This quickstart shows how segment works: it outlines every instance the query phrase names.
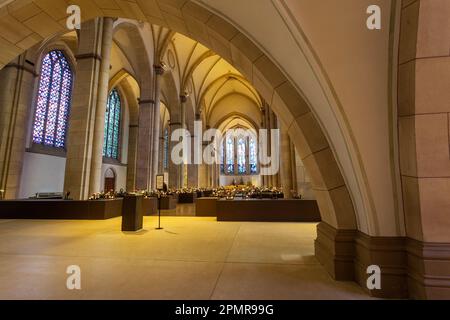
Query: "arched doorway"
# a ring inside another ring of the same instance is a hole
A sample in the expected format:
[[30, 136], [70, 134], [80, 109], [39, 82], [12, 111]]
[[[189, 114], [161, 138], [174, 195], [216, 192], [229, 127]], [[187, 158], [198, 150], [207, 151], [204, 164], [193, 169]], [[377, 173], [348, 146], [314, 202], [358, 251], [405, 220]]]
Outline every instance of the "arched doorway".
[[106, 192], [115, 191], [116, 181], [116, 176], [114, 171], [110, 168], [109, 168], [105, 171], [104, 184], [104, 191]]

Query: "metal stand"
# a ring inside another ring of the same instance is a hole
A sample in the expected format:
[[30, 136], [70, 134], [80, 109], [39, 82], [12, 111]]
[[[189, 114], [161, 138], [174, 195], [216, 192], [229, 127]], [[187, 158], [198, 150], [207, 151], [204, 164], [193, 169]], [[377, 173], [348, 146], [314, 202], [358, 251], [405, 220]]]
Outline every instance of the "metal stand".
[[159, 230], [163, 230], [163, 228], [161, 226], [161, 195], [158, 195], [158, 227], [154, 229]]

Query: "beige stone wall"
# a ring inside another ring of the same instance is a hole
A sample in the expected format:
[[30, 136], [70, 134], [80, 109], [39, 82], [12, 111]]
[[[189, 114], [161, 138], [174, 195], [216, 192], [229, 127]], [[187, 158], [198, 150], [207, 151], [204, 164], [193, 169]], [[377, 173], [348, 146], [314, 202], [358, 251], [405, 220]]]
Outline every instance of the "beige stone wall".
[[450, 115], [450, 2], [445, 0], [421, 1], [403, 1], [402, 14], [402, 27], [399, 56], [399, 102], [400, 156], [404, 198], [407, 236], [426, 242], [450, 242], [450, 236], [450, 131], [449, 127]]
[[31, 94], [33, 90], [34, 82], [34, 69], [25, 60], [24, 56], [22, 55], [0, 71], [0, 104], [0, 189], [5, 191], [4, 197], [8, 199], [15, 198], [18, 196], [22, 171], [23, 160], [25, 149], [28, 121], [31, 111]]

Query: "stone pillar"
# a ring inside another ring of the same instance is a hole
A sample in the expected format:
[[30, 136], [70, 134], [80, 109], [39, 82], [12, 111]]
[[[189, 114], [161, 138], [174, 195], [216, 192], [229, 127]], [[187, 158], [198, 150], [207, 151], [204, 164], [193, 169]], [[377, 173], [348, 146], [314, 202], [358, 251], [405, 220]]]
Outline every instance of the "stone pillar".
[[449, 257], [450, 247], [450, 146], [450, 72], [449, 27], [450, 1], [417, 1], [402, 5], [398, 67], [398, 113], [400, 168], [407, 241], [406, 247], [408, 266], [407, 273], [410, 297], [416, 299], [450, 299], [450, 261]]
[[[172, 162], [171, 154], [174, 147], [177, 143], [180, 143], [177, 141], [171, 141], [171, 139], [169, 139], [169, 187], [172, 188], [180, 188], [180, 176], [182, 173], [180, 172], [181, 166], [177, 165]], [[176, 115], [172, 115], [173, 118], [175, 118], [173, 122], [171, 119], [170, 126], [170, 136], [173, 131], [174, 131], [180, 128], [181, 128], [181, 123], [176, 121], [177, 120], [175, 116]]]
[[[97, 191], [100, 185], [100, 173], [104, 127], [104, 116], [108, 83], [106, 74], [109, 70], [109, 52], [108, 48], [111, 44], [111, 34], [112, 23], [111, 18], [97, 18], [83, 24], [80, 32], [76, 72], [69, 123], [67, 156], [65, 174], [64, 191], [71, 191], [71, 197], [75, 199], [87, 199], [90, 191]], [[92, 182], [92, 188], [89, 187]]]
[[160, 131], [159, 145], [160, 153], [159, 151], [158, 162], [158, 173], [163, 174], [164, 172], [164, 143], [165, 141], [164, 134], [163, 130], [162, 132]]
[[128, 148], [128, 155], [127, 176], [127, 180], [126, 187], [128, 191], [134, 191], [136, 188], [136, 170], [137, 152], [138, 130], [138, 123], [130, 123], [129, 129]]
[[[180, 116], [181, 128], [185, 129], [187, 128], [186, 119], [186, 110], [187, 96], [185, 95], [181, 95], [180, 98]], [[183, 188], [185, 185], [186, 164], [181, 164], [179, 170], [179, 177], [178, 175], [179, 181], [179, 188]], [[187, 159], [187, 155], [183, 155], [183, 159]]]
[[296, 191], [298, 194], [297, 171], [295, 156], [295, 147], [291, 140], [290, 147], [290, 161], [291, 169], [292, 177], [291, 175], [292, 183], [292, 190]]
[[[270, 129], [278, 129], [278, 121], [276, 116], [270, 107], [269, 117], [270, 125]], [[270, 176], [271, 186], [274, 187], [279, 187], [279, 171], [274, 174]], [[276, 157], [280, 157], [280, 154], [277, 154], [276, 149], [272, 149], [272, 144], [276, 143], [280, 144], [280, 141], [274, 141], [270, 138], [271, 147], [270, 148], [270, 153], [272, 158]]]
[[[268, 121], [268, 106], [266, 105], [264, 105], [263, 114], [263, 123], [262, 128], [266, 130], [270, 129], [269, 128]], [[262, 186], [264, 187], [268, 187], [269, 185], [269, 180], [267, 175], [262, 175]], [[261, 168], [264, 167], [266, 166], [260, 163]], [[270, 135], [268, 135], [268, 140], [270, 139]], [[261, 143], [260, 141], [259, 143]]]
[[164, 73], [164, 70], [162, 66], [158, 65], [154, 66], [155, 76], [154, 100], [153, 121], [153, 132], [152, 155], [152, 188], [156, 188], [156, 174], [161, 174], [163, 173], [162, 169], [160, 172], [159, 159], [159, 152], [160, 130], [160, 125], [161, 121], [160, 116], [160, 94], [161, 78]]
[[138, 133], [137, 150], [138, 148], [136, 166], [136, 188], [142, 190], [147, 190], [151, 188], [151, 156], [152, 130], [153, 110], [154, 100], [145, 98], [140, 100], [139, 105], [139, 120]]
[[92, 194], [101, 191], [101, 172], [103, 160], [103, 149], [105, 125], [105, 117], [109, 83], [110, 60], [113, 34], [113, 19], [107, 17], [103, 19], [103, 28], [100, 42], [101, 46], [101, 57], [97, 95], [94, 129], [94, 136], [92, 150], [91, 171], [90, 178], [89, 193]]
[[24, 55], [21, 55], [12, 62], [5, 66], [0, 72], [0, 190], [4, 190], [3, 198], [8, 199], [12, 199], [17, 198], [20, 185], [20, 181], [27, 134], [27, 125], [30, 114], [33, 114], [30, 109], [35, 75], [33, 70], [33, 66], [26, 63]]
[[280, 147], [281, 151], [280, 158], [281, 156], [280, 163], [280, 168], [281, 184], [285, 198], [291, 198], [291, 191], [293, 188], [292, 176], [291, 153], [291, 142], [287, 131], [285, 127], [282, 127], [280, 134], [280, 142], [281, 146]]

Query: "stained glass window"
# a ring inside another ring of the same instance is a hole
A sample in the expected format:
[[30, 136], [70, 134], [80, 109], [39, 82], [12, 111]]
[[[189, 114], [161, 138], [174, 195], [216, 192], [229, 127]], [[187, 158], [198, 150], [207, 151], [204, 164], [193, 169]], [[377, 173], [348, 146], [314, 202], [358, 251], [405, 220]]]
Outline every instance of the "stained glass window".
[[105, 129], [103, 149], [103, 156], [108, 158], [119, 159], [119, 142], [121, 110], [121, 102], [119, 94], [117, 89], [113, 89], [110, 93], [107, 102], [105, 117]]
[[234, 138], [232, 137], [227, 137], [226, 144], [226, 168], [227, 173], [232, 174], [234, 173]]
[[258, 173], [258, 159], [257, 138], [253, 134], [248, 137], [238, 137], [236, 138], [231, 135], [225, 139], [224, 143], [221, 143], [219, 151], [220, 153], [219, 157], [221, 161], [220, 170], [220, 174], [232, 175], [236, 174], [241, 175], [252, 175]]
[[164, 136], [163, 155], [163, 163], [164, 169], [168, 169], [169, 165], [168, 161], [169, 157], [169, 134], [168, 129], [167, 127], [164, 131]]
[[225, 173], [225, 168], [224, 163], [225, 165], [225, 158], [224, 160], [225, 155], [224, 150], [224, 140], [222, 140], [220, 144], [219, 151], [220, 169], [220, 173], [223, 174]]
[[239, 138], [237, 142], [237, 160], [238, 174], [246, 174], [247, 171], [246, 166], [246, 139], [242, 138]]
[[249, 140], [249, 160], [250, 174], [256, 174], [258, 170], [257, 169], [257, 153], [256, 142], [254, 137], [250, 137]]
[[70, 66], [62, 51], [58, 50], [54, 50], [46, 54], [42, 61], [34, 122], [33, 127], [33, 143], [40, 144], [60, 148], [65, 148], [67, 127], [71, 101], [71, 95], [73, 79], [73, 74]]

